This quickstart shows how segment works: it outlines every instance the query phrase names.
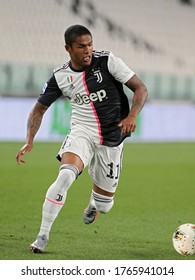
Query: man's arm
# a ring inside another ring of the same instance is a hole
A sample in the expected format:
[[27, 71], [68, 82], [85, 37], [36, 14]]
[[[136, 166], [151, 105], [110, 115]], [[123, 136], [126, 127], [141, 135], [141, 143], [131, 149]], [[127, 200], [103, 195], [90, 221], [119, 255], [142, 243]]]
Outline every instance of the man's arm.
[[147, 89], [143, 82], [135, 75], [133, 77], [129, 79], [125, 85], [134, 92], [133, 100], [132, 101], [132, 105], [129, 113], [127, 117], [120, 122], [119, 125], [122, 129], [122, 134], [124, 134], [124, 135], [128, 133], [134, 132], [136, 127], [136, 119], [138, 115], [145, 103], [147, 98], [148, 92], [147, 94]]
[[26, 163], [25, 162], [22, 158], [22, 156], [28, 152], [30, 152], [33, 147], [33, 141], [36, 134], [41, 124], [42, 120], [44, 114], [48, 108], [48, 107], [41, 104], [42, 103], [37, 102], [32, 110], [29, 115], [27, 123], [27, 135], [26, 144], [21, 148], [16, 156], [16, 160], [19, 165], [22, 161], [22, 163]]

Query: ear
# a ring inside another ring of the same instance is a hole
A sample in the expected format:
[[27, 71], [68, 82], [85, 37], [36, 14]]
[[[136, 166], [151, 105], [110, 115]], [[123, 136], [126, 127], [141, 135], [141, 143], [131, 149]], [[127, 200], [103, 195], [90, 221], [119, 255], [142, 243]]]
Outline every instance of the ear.
[[70, 46], [69, 45], [65, 45], [65, 50], [68, 52], [70, 52]]

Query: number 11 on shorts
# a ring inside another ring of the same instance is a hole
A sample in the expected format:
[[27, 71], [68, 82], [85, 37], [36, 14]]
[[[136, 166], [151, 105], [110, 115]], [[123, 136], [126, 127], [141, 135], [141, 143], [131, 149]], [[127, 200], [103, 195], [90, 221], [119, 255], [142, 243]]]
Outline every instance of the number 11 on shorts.
[[[112, 179], [118, 179], [119, 177], [119, 173], [120, 169], [119, 164], [116, 165], [112, 162], [106, 165], [109, 167], [109, 174], [108, 172], [107, 177], [111, 178]], [[114, 174], [116, 174], [115, 178], [114, 175]], [[117, 172], [114, 172], [115, 171]]]

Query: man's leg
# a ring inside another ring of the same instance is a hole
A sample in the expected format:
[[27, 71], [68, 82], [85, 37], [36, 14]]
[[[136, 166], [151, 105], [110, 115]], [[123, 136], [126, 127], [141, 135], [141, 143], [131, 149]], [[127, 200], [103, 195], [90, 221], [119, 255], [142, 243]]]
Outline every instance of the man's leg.
[[49, 239], [49, 234], [52, 226], [59, 213], [65, 202], [68, 190], [83, 168], [83, 164], [80, 158], [76, 154], [68, 153], [64, 153], [62, 157], [60, 170], [57, 178], [55, 182], [51, 185], [46, 194], [45, 201], [43, 205], [42, 216], [42, 220], [39, 232], [37, 238], [30, 246], [31, 251], [35, 253], [43, 252], [44, 251]]
[[83, 217], [84, 223], [89, 224], [93, 222], [97, 216], [98, 212], [103, 213], [108, 213], [111, 209], [114, 204], [114, 195], [116, 191], [118, 185], [122, 164], [123, 148], [123, 144], [121, 144], [117, 147], [108, 147], [101, 145], [96, 145], [94, 155], [90, 163], [89, 169], [89, 173], [92, 178], [94, 183], [90, 201], [87, 208], [85, 209]]
[[97, 217], [99, 212], [104, 214], [108, 213], [111, 209], [114, 203], [114, 193], [108, 192], [103, 190], [94, 184], [91, 196], [90, 201], [87, 208], [86, 208], [84, 212], [83, 219], [85, 224], [91, 224]]

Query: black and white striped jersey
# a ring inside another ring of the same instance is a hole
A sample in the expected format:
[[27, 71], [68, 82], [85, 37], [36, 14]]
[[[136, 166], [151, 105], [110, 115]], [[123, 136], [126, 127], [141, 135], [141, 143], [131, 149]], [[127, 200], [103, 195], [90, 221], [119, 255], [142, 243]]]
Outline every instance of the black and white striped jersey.
[[129, 112], [129, 107], [128, 100], [123, 90], [123, 84], [127, 82], [135, 73], [119, 58], [115, 56], [112, 52], [106, 51], [93, 51], [92, 64], [83, 71], [77, 71], [71, 67], [71, 63], [69, 61], [61, 67], [55, 70], [49, 81], [44, 85], [43, 90], [38, 100], [42, 105], [50, 106], [56, 99], [62, 95], [69, 98], [71, 103], [72, 109], [71, 123], [70, 126], [87, 133], [92, 140], [96, 143], [108, 146], [117, 146], [123, 141], [125, 137], [121, 138], [121, 128], [117, 127], [120, 120], [126, 117]]

